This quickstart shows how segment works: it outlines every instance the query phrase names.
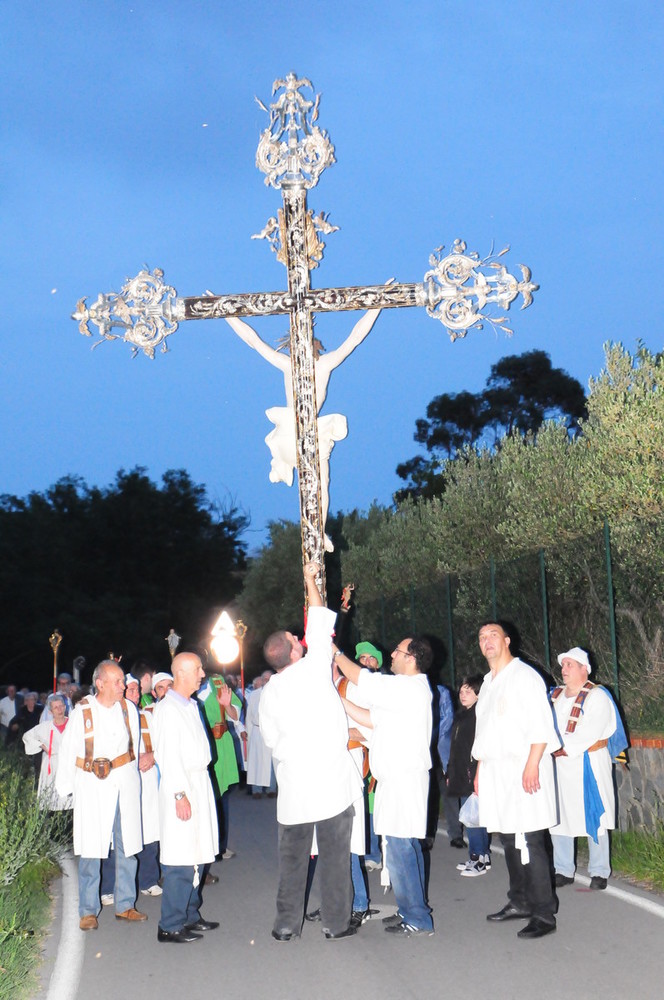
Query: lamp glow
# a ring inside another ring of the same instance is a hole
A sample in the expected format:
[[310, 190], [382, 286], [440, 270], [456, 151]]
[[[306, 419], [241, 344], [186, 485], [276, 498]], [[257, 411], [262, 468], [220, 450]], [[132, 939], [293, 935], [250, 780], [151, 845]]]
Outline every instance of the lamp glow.
[[223, 665], [228, 665], [236, 660], [240, 651], [240, 647], [236, 635], [235, 627], [232, 620], [226, 611], [222, 611], [212, 630], [212, 639], [210, 643], [210, 648], [218, 662]]

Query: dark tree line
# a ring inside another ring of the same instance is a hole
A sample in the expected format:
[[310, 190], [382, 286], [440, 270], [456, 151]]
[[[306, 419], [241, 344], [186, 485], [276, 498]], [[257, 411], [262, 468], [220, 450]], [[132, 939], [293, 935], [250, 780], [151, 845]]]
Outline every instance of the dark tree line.
[[0, 684], [13, 679], [33, 685], [45, 684], [53, 665], [47, 637], [58, 627], [64, 638], [59, 653], [59, 669], [70, 669], [73, 657], [85, 655], [89, 670], [111, 650], [128, 664], [143, 656], [167, 667], [169, 659], [165, 637], [172, 626], [190, 647], [204, 640], [216, 608], [231, 601], [241, 588], [241, 574], [245, 565], [245, 544], [240, 540], [248, 520], [236, 508], [220, 509], [209, 501], [205, 487], [194, 483], [184, 470], [167, 471], [157, 486], [140, 467], [127, 472], [120, 470], [109, 488], [88, 487], [79, 477], [65, 477], [43, 493], [34, 492], [23, 498], [0, 496], [0, 664]]
[[435, 496], [444, 492], [445, 483], [440, 464], [456, 457], [465, 447], [483, 445], [495, 449], [503, 437], [515, 433], [536, 435], [545, 420], [557, 417], [564, 419], [571, 435], [578, 432], [580, 420], [586, 416], [586, 401], [583, 388], [577, 380], [561, 369], [552, 367], [549, 355], [540, 349], [504, 357], [492, 366], [484, 390], [478, 393], [463, 392], [437, 395], [427, 406], [426, 419], [416, 420], [415, 441], [425, 446], [428, 456], [418, 455], [397, 466], [397, 474], [408, 483], [396, 496], [397, 501], [408, 496]]

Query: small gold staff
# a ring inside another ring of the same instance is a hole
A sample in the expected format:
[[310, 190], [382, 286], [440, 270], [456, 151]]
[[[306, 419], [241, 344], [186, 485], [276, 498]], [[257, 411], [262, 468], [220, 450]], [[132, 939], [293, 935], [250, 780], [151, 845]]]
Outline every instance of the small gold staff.
[[62, 636], [58, 629], [55, 629], [49, 638], [49, 643], [53, 651], [54, 662], [53, 663], [53, 693], [56, 693], [57, 683], [57, 666], [58, 650], [62, 640]]
[[245, 693], [244, 661], [243, 656], [243, 641], [247, 631], [247, 627], [241, 619], [235, 621], [235, 634], [239, 642], [241, 681], [241, 688], [243, 700]]

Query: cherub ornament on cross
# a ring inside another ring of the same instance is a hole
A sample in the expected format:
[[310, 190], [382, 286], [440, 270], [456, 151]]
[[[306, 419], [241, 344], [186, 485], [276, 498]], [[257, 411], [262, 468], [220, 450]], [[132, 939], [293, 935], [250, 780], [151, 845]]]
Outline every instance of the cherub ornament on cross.
[[[90, 323], [97, 325], [102, 340], [123, 339], [153, 359], [157, 347], [167, 351], [166, 341], [184, 320], [227, 318], [237, 334], [269, 361], [282, 369], [291, 386], [285, 414], [280, 414], [268, 439], [279, 432], [283, 446], [277, 456], [269, 440], [273, 457], [271, 478], [289, 481], [283, 462], [297, 465], [299, 489], [303, 564], [314, 562], [321, 566], [320, 589], [324, 593], [324, 516], [327, 512], [328, 460], [334, 441], [345, 436], [345, 419], [332, 438], [323, 437], [323, 455], [319, 447], [318, 412], [324, 398], [330, 373], [336, 363], [317, 368], [323, 384], [316, 393], [317, 358], [313, 333], [313, 313], [368, 310], [341, 347], [328, 357], [340, 363], [369, 332], [381, 308], [422, 307], [445, 326], [452, 340], [465, 336], [469, 328], [481, 329], [484, 321], [509, 333], [506, 316], [489, 317], [483, 310], [493, 302], [506, 311], [520, 294], [526, 308], [538, 286], [532, 283], [529, 269], [521, 264], [522, 280], [513, 277], [499, 261], [508, 248], [483, 260], [457, 239], [446, 256], [441, 246], [429, 258], [430, 267], [421, 283], [311, 289], [310, 271], [318, 266], [324, 245], [319, 236], [335, 231], [322, 212], [317, 217], [307, 207], [307, 190], [315, 186], [323, 170], [334, 163], [334, 149], [326, 132], [317, 126], [319, 95], [309, 100], [302, 91], [312, 91], [311, 82], [292, 73], [273, 84], [273, 102], [267, 107], [259, 101], [270, 121], [260, 138], [255, 163], [266, 175], [264, 183], [282, 191], [282, 207], [256, 238], [266, 238], [287, 269], [288, 291], [178, 297], [174, 288], [164, 283], [162, 270], [144, 270], [125, 284], [119, 294], [101, 294], [90, 307], [81, 298], [73, 315], [82, 333], [91, 336]], [[290, 318], [290, 358], [276, 364], [275, 353], [240, 317], [264, 316], [287, 313]], [[281, 473], [275, 471], [275, 458], [280, 465]]]

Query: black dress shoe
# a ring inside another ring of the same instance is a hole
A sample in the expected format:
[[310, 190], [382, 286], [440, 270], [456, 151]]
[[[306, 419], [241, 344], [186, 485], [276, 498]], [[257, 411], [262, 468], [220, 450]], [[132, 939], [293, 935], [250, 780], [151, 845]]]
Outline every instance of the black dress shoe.
[[190, 943], [202, 938], [202, 934], [193, 933], [187, 927], [180, 930], [171, 932], [166, 931], [159, 927], [157, 936], [158, 942], [183, 943]]
[[287, 942], [300, 936], [293, 931], [286, 929], [282, 929], [280, 930], [272, 930], [271, 934], [274, 939], [281, 942]]
[[556, 924], [543, 921], [536, 917], [531, 919], [529, 923], [517, 933], [517, 937], [527, 939], [532, 939], [541, 937], [556, 931]]
[[454, 848], [461, 849], [465, 848], [466, 845], [462, 838], [454, 838], [449, 841], [449, 846]]
[[326, 929], [323, 932], [326, 939], [330, 940], [334, 940], [346, 938], [356, 934], [357, 932], [357, 927], [351, 924], [343, 931], [335, 934]]
[[203, 932], [215, 929], [219, 927], [219, 922], [206, 920], [202, 918], [195, 922], [185, 926], [186, 931], [201, 931]]
[[305, 920], [311, 922], [320, 921], [321, 917], [321, 913], [320, 908], [305, 914]]
[[603, 890], [607, 888], [607, 878], [599, 876], [592, 876], [591, 879], [589, 888], [592, 890]]
[[554, 879], [555, 885], [558, 888], [574, 883], [575, 879], [574, 875], [570, 877], [563, 874], [557, 872]]
[[511, 903], [507, 903], [499, 912], [487, 915], [486, 919], [489, 921], [500, 922], [515, 919], [530, 919], [531, 913], [526, 910], [522, 910]]

